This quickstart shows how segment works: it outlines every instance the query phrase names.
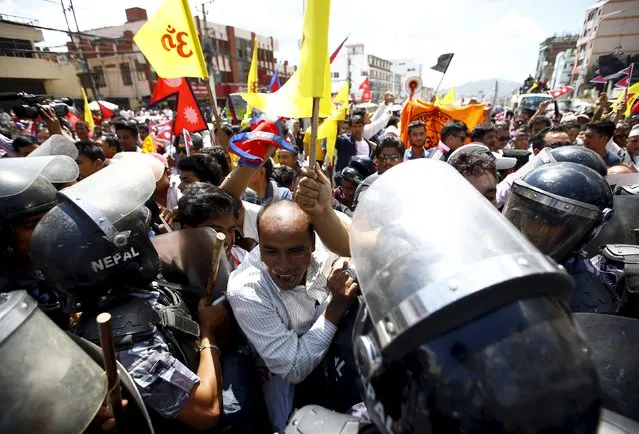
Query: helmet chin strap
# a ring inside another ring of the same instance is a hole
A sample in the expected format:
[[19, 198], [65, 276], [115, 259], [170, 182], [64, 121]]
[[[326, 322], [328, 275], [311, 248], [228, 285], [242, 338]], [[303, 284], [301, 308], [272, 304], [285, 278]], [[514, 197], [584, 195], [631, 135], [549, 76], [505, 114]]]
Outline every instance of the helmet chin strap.
[[77, 193], [70, 195], [63, 191], [57, 193], [71, 202], [87, 215], [102, 231], [105, 235], [104, 238], [119, 248], [125, 247], [127, 245], [129, 236], [132, 231], [127, 231], [119, 232], [111, 221], [103, 214], [101, 210], [97, 207], [88, 199]]

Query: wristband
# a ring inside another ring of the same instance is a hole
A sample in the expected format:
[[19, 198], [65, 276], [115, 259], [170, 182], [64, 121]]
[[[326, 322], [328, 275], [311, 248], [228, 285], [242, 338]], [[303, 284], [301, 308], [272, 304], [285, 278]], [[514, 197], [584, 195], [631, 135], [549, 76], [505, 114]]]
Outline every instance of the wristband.
[[199, 347], [199, 352], [201, 352], [204, 350], [209, 348], [214, 349], [218, 352], [218, 355], [221, 355], [221, 350], [216, 345], [212, 344], [207, 344]]

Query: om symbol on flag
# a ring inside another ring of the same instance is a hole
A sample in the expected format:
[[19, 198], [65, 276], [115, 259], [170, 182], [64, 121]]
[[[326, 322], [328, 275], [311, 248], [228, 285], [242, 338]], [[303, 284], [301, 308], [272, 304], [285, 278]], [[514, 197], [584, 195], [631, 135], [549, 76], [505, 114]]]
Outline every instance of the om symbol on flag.
[[258, 91], [258, 86], [257, 82], [253, 82], [252, 84], [251, 82], [251, 87], [250, 92], [253, 93], [257, 93]]
[[185, 52], [185, 47], [188, 48], [188, 42], [183, 39], [189, 35], [185, 32], [177, 32], [176, 34], [176, 29], [169, 25], [167, 28], [167, 33], [164, 34], [161, 39], [162, 46], [166, 51], [170, 51], [175, 48], [179, 56], [184, 58], [188, 58], [194, 53], [190, 48], [188, 52]]

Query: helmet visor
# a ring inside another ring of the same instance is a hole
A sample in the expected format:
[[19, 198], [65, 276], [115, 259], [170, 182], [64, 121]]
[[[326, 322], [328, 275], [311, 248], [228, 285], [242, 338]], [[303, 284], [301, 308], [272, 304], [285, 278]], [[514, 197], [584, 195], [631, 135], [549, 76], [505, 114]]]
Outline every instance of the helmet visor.
[[595, 367], [583, 342], [561, 303], [549, 298], [532, 298], [513, 303], [430, 342], [420, 348], [418, 357], [427, 357], [434, 382], [432, 396], [437, 411], [445, 417], [459, 421], [466, 428], [463, 432], [510, 432], [514, 433], [535, 432], [590, 432], [587, 428], [597, 426], [599, 411], [599, 385]]
[[571, 250], [575, 248], [602, 218], [602, 214], [599, 209], [591, 205], [560, 197], [534, 188], [521, 181], [517, 181], [503, 211], [504, 216], [516, 227], [543, 253], [552, 257], [560, 262]]

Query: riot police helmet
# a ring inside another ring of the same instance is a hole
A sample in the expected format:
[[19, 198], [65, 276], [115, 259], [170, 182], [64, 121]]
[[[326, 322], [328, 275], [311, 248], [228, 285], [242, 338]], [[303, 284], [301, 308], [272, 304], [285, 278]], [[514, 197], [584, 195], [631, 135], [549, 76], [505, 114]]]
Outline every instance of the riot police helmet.
[[605, 179], [593, 170], [575, 163], [554, 163], [539, 167], [520, 180], [515, 181], [510, 195], [506, 203], [503, 213], [540, 251], [551, 256], [557, 261], [562, 261], [571, 253], [579, 250], [595, 237], [613, 213], [613, 197], [611, 189]]
[[[581, 338], [570, 318], [565, 305], [573, 284], [566, 272], [547, 256], [542, 254], [460, 175], [451, 166], [439, 161], [417, 159], [392, 168], [371, 186], [355, 211], [350, 231], [351, 255], [365, 303], [361, 304], [354, 332], [354, 350], [362, 394], [370, 417], [380, 431], [386, 433], [513, 433], [536, 432], [586, 433], [596, 432], [600, 409], [600, 391], [595, 367]], [[402, 187], [416, 179], [446, 184], [449, 188], [431, 190], [428, 201], [415, 201], [410, 191]], [[437, 230], [443, 222], [454, 231]]]
[[364, 179], [373, 174], [376, 173], [377, 169], [374, 162], [370, 157], [366, 156], [353, 156], [350, 160], [348, 166], [355, 169], [362, 175]]
[[159, 270], [158, 256], [149, 239], [150, 211], [142, 205], [150, 198], [155, 188], [155, 177], [150, 166], [142, 164], [136, 159], [125, 159], [111, 165], [59, 193], [60, 203], [45, 215], [35, 228], [31, 242], [31, 260], [36, 274], [60, 291], [86, 303], [96, 301], [109, 290], [119, 290], [148, 284], [155, 278]]
[[594, 151], [583, 146], [563, 146], [551, 150], [550, 153], [556, 162], [568, 162], [580, 164], [589, 168], [595, 171], [600, 175], [604, 177], [607, 175], [607, 166], [602, 157], [600, 156]]

